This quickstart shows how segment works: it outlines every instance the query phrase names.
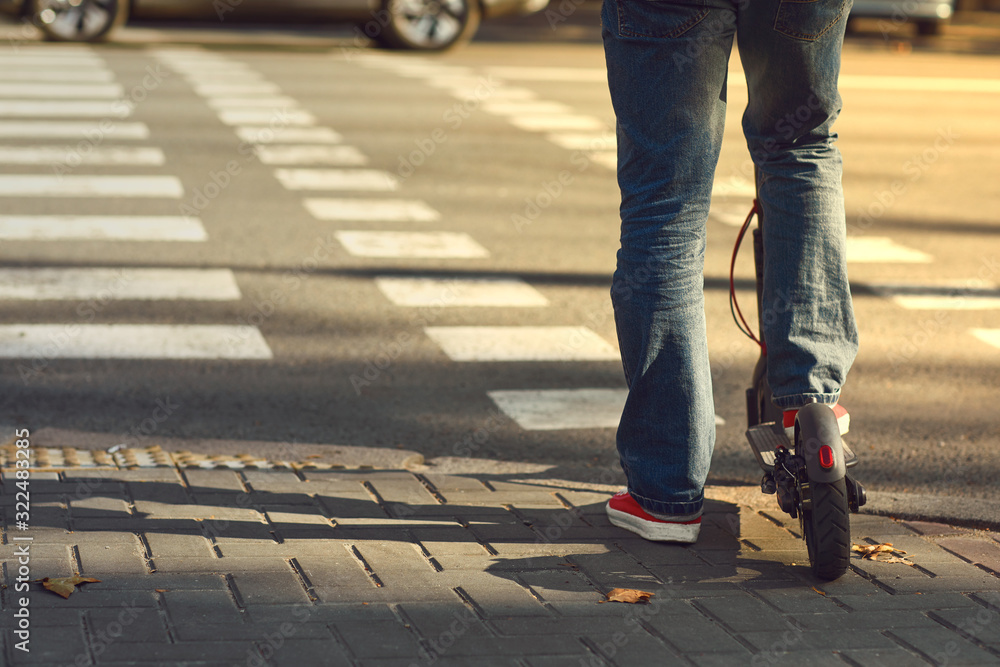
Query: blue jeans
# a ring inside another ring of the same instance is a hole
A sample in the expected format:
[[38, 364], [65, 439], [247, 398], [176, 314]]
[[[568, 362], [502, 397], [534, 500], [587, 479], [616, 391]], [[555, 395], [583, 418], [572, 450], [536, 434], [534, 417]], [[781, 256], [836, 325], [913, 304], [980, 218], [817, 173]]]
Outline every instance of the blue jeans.
[[762, 323], [775, 405], [785, 409], [809, 402], [836, 403], [858, 346], [845, 262], [846, 225], [841, 182], [841, 161], [832, 126], [842, 106], [837, 86], [842, 41], [851, 0], [604, 0], [603, 33], [611, 95], [617, 119], [619, 185], [621, 190], [621, 242], [611, 294], [629, 394], [617, 435], [618, 449], [630, 492], [647, 511], [675, 515], [699, 512], [715, 439], [714, 406], [704, 310], [703, 275], [707, 217], [725, 119], [728, 60], [736, 33], [750, 98], [742, 126], [757, 173], [758, 197], [763, 210], [766, 256]]

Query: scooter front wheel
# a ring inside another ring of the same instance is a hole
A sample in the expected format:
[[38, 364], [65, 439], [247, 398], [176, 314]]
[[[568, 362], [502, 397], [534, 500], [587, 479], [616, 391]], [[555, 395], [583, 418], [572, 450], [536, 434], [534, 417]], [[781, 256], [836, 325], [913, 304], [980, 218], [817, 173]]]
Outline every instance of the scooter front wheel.
[[828, 580], [836, 579], [846, 573], [850, 559], [850, 534], [848, 496], [845, 478], [830, 482], [811, 482], [809, 486], [810, 507], [802, 510], [802, 524], [812, 570], [817, 577]]

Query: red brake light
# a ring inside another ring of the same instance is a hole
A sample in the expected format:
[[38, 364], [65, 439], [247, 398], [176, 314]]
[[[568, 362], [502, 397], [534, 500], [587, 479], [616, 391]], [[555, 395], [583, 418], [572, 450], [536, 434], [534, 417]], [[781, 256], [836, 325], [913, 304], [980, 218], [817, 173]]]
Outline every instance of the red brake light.
[[834, 455], [832, 449], [829, 445], [822, 445], [819, 450], [819, 462], [821, 467], [828, 470], [834, 466]]

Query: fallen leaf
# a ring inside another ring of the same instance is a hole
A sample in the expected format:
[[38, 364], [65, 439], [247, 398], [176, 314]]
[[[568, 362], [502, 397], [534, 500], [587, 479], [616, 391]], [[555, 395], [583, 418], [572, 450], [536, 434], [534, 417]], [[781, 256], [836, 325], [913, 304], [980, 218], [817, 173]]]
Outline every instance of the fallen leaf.
[[615, 588], [610, 591], [603, 602], [619, 602], [635, 604], [638, 603], [646, 603], [655, 594], [635, 589]]
[[890, 556], [886, 558], [876, 559], [880, 562], [891, 563], [901, 563], [906, 564], [912, 566], [916, 566], [913, 562], [904, 557]]
[[827, 594], [823, 591], [813, 586], [812, 589], [817, 593], [821, 595], [826, 596]]
[[84, 583], [97, 583], [101, 581], [97, 579], [75, 575], [71, 577], [55, 578], [45, 578], [35, 581], [40, 581], [46, 589], [56, 593], [64, 598], [68, 598], [75, 590], [76, 585]]
[[861, 558], [884, 563], [903, 563], [913, 566], [914, 564], [906, 558], [906, 551], [899, 549], [893, 547], [892, 543], [884, 543], [873, 545], [864, 545], [852, 544], [851, 551], [861, 553]]

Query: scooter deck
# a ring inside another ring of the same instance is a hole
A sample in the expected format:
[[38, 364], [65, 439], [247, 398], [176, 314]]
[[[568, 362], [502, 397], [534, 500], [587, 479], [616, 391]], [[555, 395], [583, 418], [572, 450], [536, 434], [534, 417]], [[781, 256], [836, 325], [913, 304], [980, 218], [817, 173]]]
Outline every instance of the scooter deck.
[[[774, 422], [767, 422], [750, 427], [746, 432], [747, 437], [759, 465], [766, 472], [774, 471], [775, 452], [778, 447], [790, 447], [790, 443], [782, 426]], [[858, 457], [842, 439], [846, 467], [852, 467], [858, 463]]]

